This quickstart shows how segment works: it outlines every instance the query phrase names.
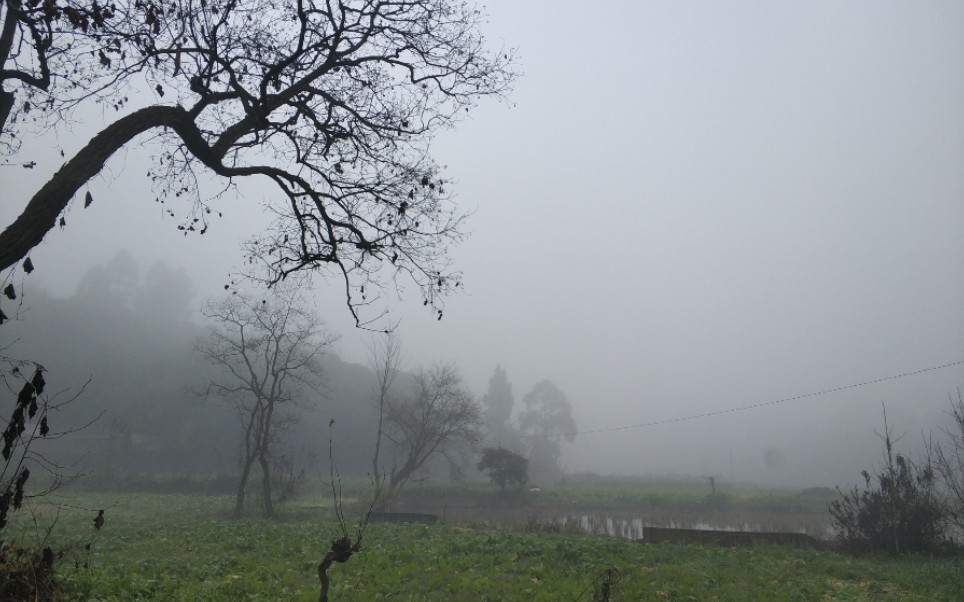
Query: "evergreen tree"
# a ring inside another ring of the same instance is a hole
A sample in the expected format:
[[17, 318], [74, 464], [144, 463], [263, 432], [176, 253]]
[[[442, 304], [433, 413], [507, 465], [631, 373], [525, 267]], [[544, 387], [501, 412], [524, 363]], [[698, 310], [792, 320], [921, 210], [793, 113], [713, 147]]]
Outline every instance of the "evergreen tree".
[[506, 370], [497, 364], [494, 374], [489, 380], [488, 391], [482, 400], [484, 425], [490, 439], [490, 443], [516, 451], [519, 446], [518, 433], [510, 423], [514, 405], [514, 398], [511, 385], [508, 379]]

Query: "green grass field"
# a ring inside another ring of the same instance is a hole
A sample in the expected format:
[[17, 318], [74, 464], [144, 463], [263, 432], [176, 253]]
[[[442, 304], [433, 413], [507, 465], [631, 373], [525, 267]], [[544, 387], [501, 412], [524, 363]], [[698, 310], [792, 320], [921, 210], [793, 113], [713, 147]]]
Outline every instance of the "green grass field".
[[[371, 524], [365, 533], [363, 552], [331, 570], [333, 600], [592, 600], [593, 581], [611, 566], [618, 570], [615, 600], [964, 600], [964, 556], [853, 557], [832, 552], [766, 546], [730, 548], [641, 543], [556, 529], [505, 530], [443, 523], [431, 526]], [[271, 521], [253, 517], [237, 520], [228, 517], [231, 499], [219, 496], [140, 494], [72, 494], [46, 498], [21, 515], [5, 535], [29, 544], [44, 539], [43, 526], [57, 518], [49, 539], [55, 549], [64, 551], [59, 570], [67, 600], [316, 600], [318, 593], [317, 566], [339, 529], [330, 510], [330, 500], [322, 490], [289, 504], [282, 519]], [[95, 532], [92, 521], [99, 508], [106, 508], [106, 525]], [[580, 499], [570, 491], [570, 502]]]

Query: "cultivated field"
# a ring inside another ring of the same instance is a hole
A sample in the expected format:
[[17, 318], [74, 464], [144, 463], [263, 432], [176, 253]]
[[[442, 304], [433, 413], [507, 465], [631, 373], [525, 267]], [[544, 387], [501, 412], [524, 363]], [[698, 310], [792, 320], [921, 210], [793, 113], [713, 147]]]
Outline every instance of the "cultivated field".
[[[331, 570], [333, 600], [592, 600], [594, 587], [607, 578], [616, 585], [614, 600], [964, 600], [964, 555], [855, 558], [828, 550], [767, 546], [728, 547], [638, 543], [628, 539], [583, 533], [571, 519], [563, 526], [562, 517], [615, 515], [669, 518], [675, 505], [681, 518], [667, 522], [681, 526], [730, 519], [765, 527], [777, 516], [816, 525], [826, 501], [800, 493], [733, 489], [711, 498], [704, 483], [628, 481], [561, 485], [512, 500], [499, 499], [488, 485], [425, 484], [411, 488], [399, 511], [441, 510], [446, 514], [437, 525], [371, 523], [365, 533], [363, 552]], [[321, 487], [285, 505], [282, 520], [268, 521], [253, 516], [238, 521], [229, 517], [230, 497], [198, 494], [70, 493], [46, 498], [21, 515], [8, 533], [30, 544], [46, 537], [42, 527], [57, 519], [48, 541], [64, 554], [59, 572], [70, 600], [317, 600], [317, 566], [332, 539], [340, 535], [331, 506], [330, 491]], [[352, 521], [358, 514], [351, 501], [365, 490], [361, 483], [346, 486], [346, 516]], [[93, 519], [101, 508], [106, 509], [104, 529], [94, 530]]]

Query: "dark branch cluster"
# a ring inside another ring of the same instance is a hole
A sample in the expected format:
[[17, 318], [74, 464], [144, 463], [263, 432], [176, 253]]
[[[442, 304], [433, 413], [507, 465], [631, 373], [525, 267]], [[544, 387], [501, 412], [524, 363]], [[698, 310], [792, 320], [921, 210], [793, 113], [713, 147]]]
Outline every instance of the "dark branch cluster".
[[[137, 0], [102, 6], [52, 2], [54, 16], [7, 1], [6, 12], [33, 15], [15, 22], [42, 25], [45, 36], [31, 54], [6, 55], [6, 63], [42, 69], [50, 81], [32, 87], [15, 124], [3, 131], [15, 136], [30, 108], [49, 119], [86, 100], [99, 99], [119, 110], [150, 111], [151, 125], [142, 119], [99, 162], [86, 159], [94, 176], [106, 158], [137, 134], [153, 132], [165, 149], [150, 174], [159, 192], [193, 199], [194, 212], [181, 229], [205, 232], [209, 210], [195, 176], [210, 171], [232, 183], [252, 175], [272, 182], [275, 192], [269, 203], [277, 218], [272, 229], [249, 242], [249, 260], [261, 267], [270, 283], [299, 270], [318, 270], [342, 278], [352, 311], [372, 301], [384, 283], [379, 273], [412, 277], [426, 301], [441, 314], [440, 296], [460, 284], [447, 262], [448, 245], [460, 240], [463, 216], [450, 202], [449, 189], [428, 152], [433, 134], [451, 125], [483, 96], [505, 94], [514, 77], [511, 53], [489, 51], [479, 30], [481, 13], [466, 4], [449, 0], [376, 1], [184, 0], [170, 2]], [[61, 210], [91, 173], [84, 173], [81, 183], [39, 199]], [[2, 256], [0, 268], [19, 260]], [[23, 44], [29, 39], [22, 29], [16, 38]], [[29, 248], [7, 252], [25, 256]]]

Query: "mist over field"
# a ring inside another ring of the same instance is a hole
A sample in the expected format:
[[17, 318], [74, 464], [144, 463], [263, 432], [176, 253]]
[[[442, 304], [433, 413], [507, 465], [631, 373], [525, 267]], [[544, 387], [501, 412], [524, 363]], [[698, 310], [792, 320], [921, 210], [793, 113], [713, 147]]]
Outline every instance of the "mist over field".
[[[526, 394], [543, 381], [552, 382], [571, 404], [576, 438], [561, 443], [563, 473], [671, 476], [796, 487], [849, 487], [881, 460], [882, 405], [903, 449], [913, 456], [947, 424], [948, 399], [964, 382], [964, 260], [964, 3], [760, 2], [520, 2], [488, 1], [487, 44], [517, 49], [520, 76], [506, 102], [486, 101], [432, 144], [471, 235], [449, 253], [464, 278], [464, 290], [446, 298], [441, 321], [405, 279], [377, 291], [364, 313], [376, 330], [394, 326], [403, 345], [402, 368], [409, 379], [421, 367], [453, 364], [476, 399], [484, 398], [497, 365], [505, 370], [519, 419]], [[212, 203], [218, 214], [207, 233], [185, 235], [166, 211], [188, 208], [158, 203], [146, 175], [159, 149], [145, 136], [113, 158], [90, 186], [91, 205], [75, 198], [59, 226], [30, 254], [36, 272], [16, 279], [22, 294], [4, 310], [18, 318], [2, 331], [7, 354], [35, 358], [47, 368], [51, 388], [85, 392], [64, 412], [72, 425], [100, 419], [71, 437], [93, 451], [83, 460], [92, 469], [211, 474], [236, 470], [240, 425], [231, 410], [199, 393], [216, 375], [192, 350], [209, 325], [200, 314], [202, 302], [241, 290], [260, 293], [234, 275], [245, 268], [240, 245], [270, 223], [268, 184], [240, 183]], [[337, 339], [324, 355], [324, 386], [303, 396], [284, 449], [317, 475], [327, 472], [329, 420], [334, 419], [336, 458], [342, 474], [363, 474], [370, 468], [376, 415], [368, 350], [374, 334], [355, 327], [340, 280], [315, 277], [309, 303]], [[16, 161], [0, 167], [3, 224], [11, 223], [34, 191], [113, 114], [95, 106], [62, 129], [24, 140]], [[119, 431], [130, 450], [107, 449]], [[213, 193], [225, 185], [202, 177], [201, 187]]]

